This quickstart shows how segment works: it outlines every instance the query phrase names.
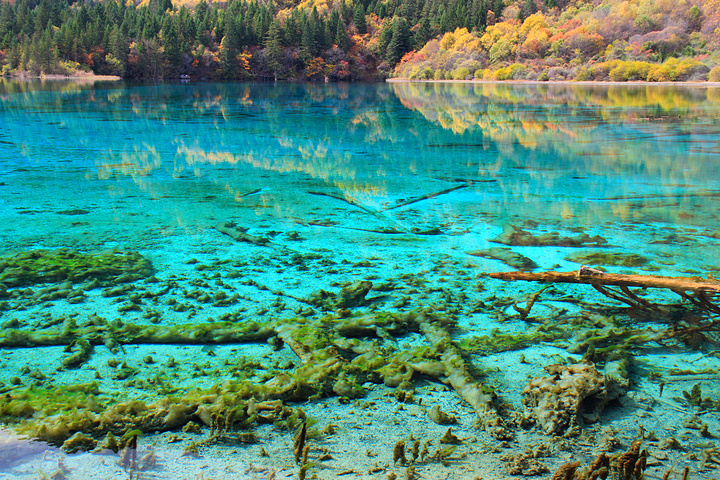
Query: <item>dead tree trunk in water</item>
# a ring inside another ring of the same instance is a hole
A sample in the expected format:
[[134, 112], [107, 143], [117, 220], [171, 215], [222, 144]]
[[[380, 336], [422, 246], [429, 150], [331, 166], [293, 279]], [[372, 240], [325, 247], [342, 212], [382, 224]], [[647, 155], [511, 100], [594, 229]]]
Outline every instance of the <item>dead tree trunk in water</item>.
[[[652, 288], [660, 288], [670, 290], [702, 310], [720, 315], [720, 306], [714, 303], [712, 296], [720, 296], [720, 282], [709, 275], [707, 279], [696, 277], [668, 277], [652, 275], [630, 275], [605, 273], [598, 270], [583, 266], [577, 272], [557, 272], [553, 271], [533, 273], [520, 271], [510, 272], [499, 272], [487, 274], [491, 278], [512, 281], [531, 281], [547, 283], [569, 283], [588, 284], [607, 297], [620, 301], [640, 310], [652, 310], [659, 307], [633, 293], [629, 287]], [[618, 286], [619, 290], [609, 288]]]

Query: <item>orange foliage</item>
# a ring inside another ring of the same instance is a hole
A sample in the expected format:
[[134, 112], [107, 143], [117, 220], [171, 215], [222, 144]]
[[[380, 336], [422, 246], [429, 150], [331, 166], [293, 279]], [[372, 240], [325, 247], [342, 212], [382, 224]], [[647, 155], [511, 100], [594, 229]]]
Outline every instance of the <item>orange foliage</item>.
[[[700, 80], [718, 61], [711, 49], [720, 46], [720, 0], [583, 0], [563, 1], [561, 7], [537, 12], [518, 22], [517, 8], [523, 1], [513, 0], [503, 12], [502, 21], [495, 23], [489, 21], [485, 32], [479, 36], [462, 29], [444, 34], [440, 39], [431, 40], [417, 52], [405, 55], [394, 71], [396, 75], [417, 79], [464, 78], [466, 70], [478, 77], [487, 75], [493, 78], [549, 78], [607, 80], [611, 69], [592, 69], [593, 65], [617, 60], [638, 61], [656, 65], [651, 74], [643, 69], [618, 71], [612, 76], [633, 78], [650, 76], [652, 80], [693, 77]], [[683, 73], [673, 67], [658, 62], [675, 56], [684, 57], [704, 63]], [[510, 66], [519, 62], [524, 66], [523, 70], [511, 71]]]
[[325, 61], [320, 57], [315, 57], [308, 65], [305, 70], [305, 74], [307, 78], [314, 79], [327, 75], [329, 68]]

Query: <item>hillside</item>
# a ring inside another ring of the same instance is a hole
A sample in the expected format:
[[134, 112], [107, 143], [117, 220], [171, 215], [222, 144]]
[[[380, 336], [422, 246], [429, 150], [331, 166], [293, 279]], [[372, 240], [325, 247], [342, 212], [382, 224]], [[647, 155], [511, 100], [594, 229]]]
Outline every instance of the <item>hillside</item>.
[[555, 80], [720, 80], [720, 0], [575, 0], [265, 0], [211, 2], [191, 0], [144, 0], [140, 3], [109, 1], [0, 0], [0, 63], [3, 75], [71, 74], [80, 71], [134, 78], [173, 78], [232, 79], [265, 78], [341, 81], [356, 80], [379, 80], [393, 76], [415, 79], [464, 79], [469, 78]]

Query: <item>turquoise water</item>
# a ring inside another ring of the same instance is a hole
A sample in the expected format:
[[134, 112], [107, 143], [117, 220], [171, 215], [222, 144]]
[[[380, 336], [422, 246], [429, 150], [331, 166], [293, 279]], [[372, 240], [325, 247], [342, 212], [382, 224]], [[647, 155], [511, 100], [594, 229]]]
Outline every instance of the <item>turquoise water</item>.
[[[220, 322], [295, 322], [298, 316], [317, 326], [324, 315], [351, 316], [422, 309], [451, 317], [459, 326], [451, 332], [456, 340], [500, 332], [524, 332], [538, 323], [611, 316], [618, 327], [666, 329], [669, 319], [642, 320], [588, 286], [556, 285], [537, 302], [527, 322], [511, 306], [540, 289], [536, 284], [488, 280], [484, 274], [511, 270], [576, 271], [582, 264], [616, 273], [671, 276], [720, 275], [720, 90], [702, 87], [471, 84], [158, 84], [21, 82], [0, 80], [0, 252], [5, 260], [25, 251], [68, 248], [81, 253], [134, 251], [152, 264], [152, 271], [120, 282], [113, 273], [98, 287], [90, 274], [66, 284], [63, 280], [22, 280], [3, 263], [6, 286], [0, 317], [5, 330], [49, 332], [72, 317], [81, 328], [92, 311], [106, 319], [146, 326]], [[33, 385], [21, 366], [59, 372], [50, 382], [56, 386], [99, 380], [102, 406], [134, 397], [150, 402], [164, 395], [153, 382], [120, 383], [107, 359], [113, 356], [154, 374], [171, 357], [191, 363], [201, 354], [212, 374], [175, 376], [173, 393], [179, 394], [237, 378], [225, 366], [249, 357], [277, 363], [251, 379], [260, 385], [278, 372], [277, 361], [299, 361], [287, 347], [276, 352], [262, 341], [255, 346], [223, 341], [131, 342], [120, 352], [93, 340], [94, 350], [78, 367], [63, 368], [69, 336], [39, 355], [30, 345], [3, 352], [5, 392]], [[717, 362], [703, 354], [712, 350], [712, 337], [674, 350], [660, 350], [652, 362], [640, 346], [630, 348], [645, 373], [632, 380], [647, 385], [647, 371], [667, 373], [673, 363], [681, 370], [687, 354], [704, 360], [688, 366], [717, 376]], [[551, 232], [570, 238], [588, 234], [577, 246], [498, 243], [499, 236], [515, 227], [538, 237]], [[308, 301], [322, 289], [332, 297], [356, 281], [372, 281], [373, 289], [348, 304]], [[389, 352], [424, 344], [421, 330], [369, 336]], [[522, 409], [518, 380], [488, 371], [502, 398]], [[697, 382], [712, 396], [715, 378], [665, 387], [678, 399], [674, 407], [691, 410], [681, 395]], [[529, 376], [542, 375], [551, 355], [584, 354], [572, 345], [581, 340], [564, 338], [569, 344], [557, 345]], [[681, 299], [668, 291], [646, 292], [653, 303], [677, 303]], [[521, 268], [506, 255], [519, 254], [534, 263]], [[518, 362], [499, 347], [493, 362]], [[230, 233], [247, 235], [236, 242], [221, 226], [233, 221]], [[112, 293], [113, 281], [131, 287]], [[530, 342], [526, 355], [541, 355]], [[645, 421], [662, 423], [659, 414]], [[217, 355], [207, 358], [208, 344]]]
[[[322, 189], [352, 198], [376, 212], [405, 199], [440, 191], [471, 181], [473, 186], [415, 205], [420, 213], [405, 220], [411, 208], [389, 211], [369, 221], [406, 222], [408, 227], [429, 228], [451, 220], [458, 231], [489, 223], [500, 227], [507, 221], [532, 219], [558, 227], [612, 230], [626, 241], [643, 241], [641, 235], [654, 235], [653, 229], [714, 228], [720, 181], [717, 135], [718, 102], [712, 100], [711, 89], [652, 87], [515, 86], [493, 85], [266, 85], [186, 84], [151, 86], [100, 84], [94, 87], [52, 85], [15, 93], [7, 81], [2, 104], [1, 157], [5, 222], [19, 227], [3, 232], [3, 242], [9, 250], [58, 239], [60, 245], [129, 241], [138, 235], [146, 237], [168, 229], [189, 233], [206, 227], [208, 217], [226, 215], [255, 201], [273, 221], [306, 220], [307, 208], [321, 200], [307, 196], [307, 190]], [[82, 217], [58, 217], [59, 210], [88, 210]], [[646, 226], [630, 236], [621, 231], [630, 223]], [[345, 208], [355, 215], [359, 209], [336, 203], [332, 207]], [[711, 265], [720, 263], [715, 253], [706, 259]], [[67, 229], [77, 219], [90, 223]], [[241, 196], [260, 188], [255, 198]]]

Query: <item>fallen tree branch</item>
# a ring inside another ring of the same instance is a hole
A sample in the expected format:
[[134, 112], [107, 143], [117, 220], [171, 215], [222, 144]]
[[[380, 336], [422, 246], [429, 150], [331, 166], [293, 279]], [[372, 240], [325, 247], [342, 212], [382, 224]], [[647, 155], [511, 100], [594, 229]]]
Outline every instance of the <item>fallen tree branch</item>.
[[[658, 307], [630, 291], [628, 287], [655, 288], [668, 289], [694, 304], [697, 308], [714, 313], [720, 314], [720, 306], [712, 302], [709, 296], [720, 295], [720, 282], [711, 277], [705, 279], [698, 277], [668, 277], [653, 275], [633, 275], [605, 273], [594, 269], [583, 266], [578, 271], [570, 272], [526, 272], [522, 271], [489, 273], [488, 277], [510, 281], [531, 281], [547, 283], [567, 283], [586, 284], [590, 285], [607, 297], [626, 303], [632, 307], [644, 310], [654, 309]], [[620, 287], [620, 292], [607, 289], [607, 285]]]

